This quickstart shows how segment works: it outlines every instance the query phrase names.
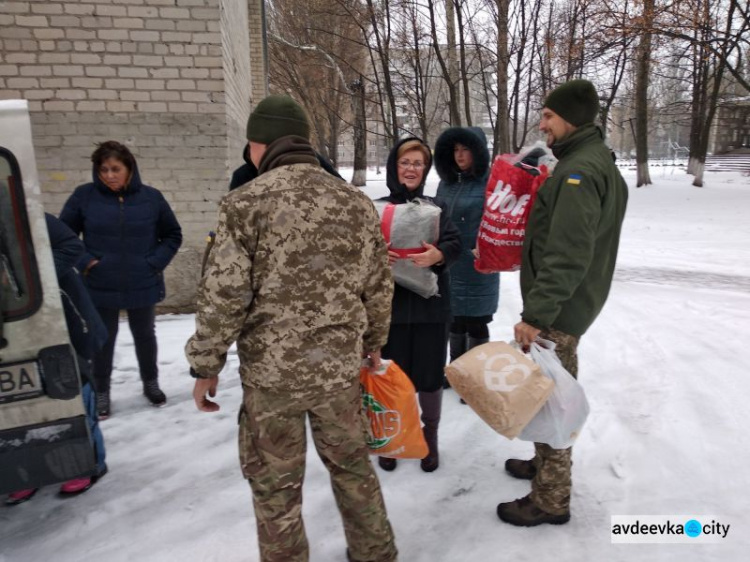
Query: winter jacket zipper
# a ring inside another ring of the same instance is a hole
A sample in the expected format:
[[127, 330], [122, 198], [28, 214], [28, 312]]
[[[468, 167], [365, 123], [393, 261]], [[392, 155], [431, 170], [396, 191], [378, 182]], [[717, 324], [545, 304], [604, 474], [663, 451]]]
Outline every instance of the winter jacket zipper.
[[125, 297], [129, 291], [129, 277], [127, 274], [127, 254], [125, 246], [125, 236], [124, 227], [125, 221], [124, 212], [124, 197], [122, 194], [118, 194], [119, 208], [119, 222], [120, 244], [120, 250], [122, 258], [121, 265], [122, 293], [121, 298], [126, 301]]

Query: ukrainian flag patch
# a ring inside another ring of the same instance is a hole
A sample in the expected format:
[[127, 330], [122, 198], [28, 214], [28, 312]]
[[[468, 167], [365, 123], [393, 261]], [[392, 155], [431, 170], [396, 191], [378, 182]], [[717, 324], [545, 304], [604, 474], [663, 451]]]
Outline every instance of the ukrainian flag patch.
[[581, 183], [582, 177], [581, 175], [575, 174], [571, 174], [568, 178], [566, 183], [572, 185], [578, 185]]

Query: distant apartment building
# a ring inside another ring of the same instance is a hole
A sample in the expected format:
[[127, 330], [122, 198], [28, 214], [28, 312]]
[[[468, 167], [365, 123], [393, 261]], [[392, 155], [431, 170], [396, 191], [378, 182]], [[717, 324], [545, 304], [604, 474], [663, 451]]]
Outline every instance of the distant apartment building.
[[734, 96], [723, 101], [717, 109], [717, 113], [714, 119], [711, 144], [708, 151], [713, 154], [723, 154], [733, 152], [745, 152], [750, 153], [750, 96]]

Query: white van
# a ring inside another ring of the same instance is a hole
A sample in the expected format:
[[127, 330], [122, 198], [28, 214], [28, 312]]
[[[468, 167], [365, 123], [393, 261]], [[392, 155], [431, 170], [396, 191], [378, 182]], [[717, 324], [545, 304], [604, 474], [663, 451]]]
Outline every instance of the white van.
[[58, 483], [95, 474], [95, 454], [81, 396], [81, 381], [75, 354], [69, 340], [41, 200], [27, 104], [24, 100], [0, 101], [0, 494]]

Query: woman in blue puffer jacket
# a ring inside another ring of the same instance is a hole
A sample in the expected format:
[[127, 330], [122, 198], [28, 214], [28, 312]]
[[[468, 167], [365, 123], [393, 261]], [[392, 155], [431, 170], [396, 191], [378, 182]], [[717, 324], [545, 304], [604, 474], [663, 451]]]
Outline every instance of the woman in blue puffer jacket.
[[480, 128], [474, 127], [467, 128], [453, 127], [444, 131], [439, 137], [435, 145], [434, 164], [441, 180], [435, 197], [448, 208], [450, 218], [461, 234], [462, 252], [458, 260], [451, 270], [451, 302], [453, 317], [450, 332], [450, 356], [451, 362], [473, 347], [489, 340], [488, 326], [498, 306], [499, 296], [499, 274], [481, 274], [474, 267], [474, 251], [484, 206], [485, 189], [489, 174], [490, 158], [485, 134]]
[[79, 186], [64, 205], [60, 217], [77, 235], [82, 235], [85, 251], [77, 266], [83, 274], [92, 299], [108, 330], [109, 340], [93, 360], [97, 395], [97, 408], [100, 420], [110, 416], [110, 378], [120, 310], [127, 310], [145, 396], [155, 406], [166, 405], [166, 397], [158, 385], [157, 346], [155, 331], [155, 304], [166, 296], [163, 273], [182, 243], [181, 228], [167, 201], [158, 190], [142, 183], [134, 156], [127, 147], [115, 141], [108, 141], [100, 144], [93, 154], [93, 182]]

